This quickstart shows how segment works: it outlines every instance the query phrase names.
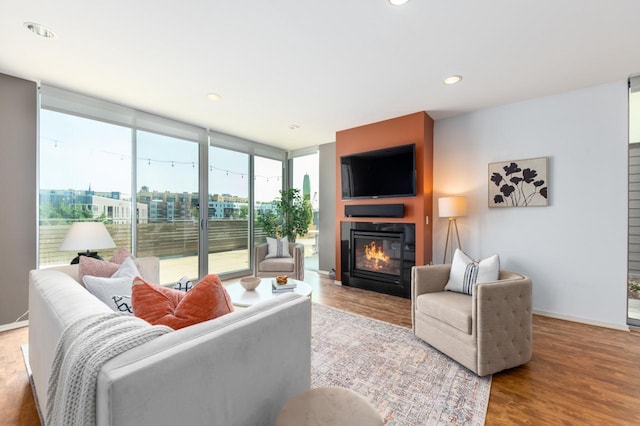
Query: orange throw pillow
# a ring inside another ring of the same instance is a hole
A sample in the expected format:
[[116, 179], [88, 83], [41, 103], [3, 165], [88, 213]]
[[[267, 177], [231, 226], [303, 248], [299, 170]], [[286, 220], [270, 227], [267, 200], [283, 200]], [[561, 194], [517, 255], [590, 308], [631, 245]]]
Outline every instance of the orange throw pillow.
[[167, 325], [175, 330], [205, 321], [210, 320], [234, 311], [229, 294], [223, 286], [218, 276], [214, 274], [209, 274], [188, 292], [184, 292], [149, 283], [137, 276], [133, 282], [131, 299], [134, 315], [154, 325]]

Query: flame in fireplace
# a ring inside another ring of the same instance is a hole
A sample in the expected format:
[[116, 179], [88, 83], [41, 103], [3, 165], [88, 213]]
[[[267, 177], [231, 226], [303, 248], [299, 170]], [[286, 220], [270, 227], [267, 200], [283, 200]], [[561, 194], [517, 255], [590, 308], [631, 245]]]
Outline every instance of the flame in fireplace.
[[375, 240], [364, 246], [365, 253], [365, 257], [367, 261], [367, 265], [370, 269], [379, 270], [385, 269], [390, 259], [390, 257], [384, 253], [384, 251], [382, 247], [376, 245]]

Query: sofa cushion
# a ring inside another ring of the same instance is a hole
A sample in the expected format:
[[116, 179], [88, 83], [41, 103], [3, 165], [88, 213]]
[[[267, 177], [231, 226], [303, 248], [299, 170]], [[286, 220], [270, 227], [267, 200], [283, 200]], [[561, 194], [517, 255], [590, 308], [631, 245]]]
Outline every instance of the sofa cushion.
[[120, 247], [117, 252], [113, 255], [109, 261], [102, 260], [85, 256], [79, 256], [79, 272], [80, 280], [83, 281], [83, 277], [86, 275], [101, 277], [111, 277], [118, 269], [121, 264], [128, 258], [132, 260], [138, 270], [141, 270], [140, 265], [135, 257], [124, 247]]
[[266, 259], [275, 258], [290, 258], [292, 257], [289, 251], [289, 247], [288, 236], [281, 239], [267, 237], [266, 239], [267, 241], [268, 251], [265, 257]]
[[79, 266], [78, 268], [81, 281], [84, 281], [84, 276], [103, 277], [111, 277], [118, 269], [120, 265], [114, 262], [111, 262], [85, 256], [79, 256]]
[[492, 282], [498, 280], [500, 265], [498, 254], [476, 262], [460, 250], [456, 248], [451, 267], [450, 276], [444, 290], [468, 294], [472, 294], [474, 285], [480, 283]]
[[123, 296], [127, 296], [131, 295], [131, 288], [134, 278], [140, 274], [131, 258], [127, 258], [112, 276], [108, 278], [86, 275], [82, 278], [85, 286], [94, 296], [113, 309], [114, 306], [112, 298], [114, 295]]
[[190, 291], [193, 287], [193, 283], [187, 276], [183, 276], [174, 284], [173, 289], [176, 290], [186, 292]]
[[210, 320], [234, 311], [229, 295], [217, 275], [209, 274], [188, 292], [180, 291], [149, 283], [137, 276], [132, 287], [132, 302], [134, 315], [145, 320], [153, 325], [165, 325], [177, 330], [191, 325]]
[[425, 293], [418, 296], [416, 300], [416, 311], [420, 312], [451, 326], [467, 334], [471, 334], [472, 330], [472, 297], [465, 294], [454, 292], [437, 292], [435, 293]]
[[274, 258], [266, 259], [260, 262], [258, 266], [261, 272], [294, 272], [294, 259], [290, 257], [288, 258]]
[[133, 314], [133, 310], [131, 300], [131, 296], [125, 296], [115, 295], [111, 297], [109, 305], [115, 312], [119, 312], [127, 314]]

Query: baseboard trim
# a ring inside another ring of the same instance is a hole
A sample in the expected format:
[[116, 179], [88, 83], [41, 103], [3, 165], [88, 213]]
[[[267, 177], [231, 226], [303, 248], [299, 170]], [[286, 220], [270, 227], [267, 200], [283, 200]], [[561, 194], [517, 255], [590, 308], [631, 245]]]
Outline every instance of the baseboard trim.
[[612, 323], [591, 320], [589, 319], [567, 315], [554, 313], [550, 312], [542, 311], [534, 309], [532, 314], [563, 320], [595, 326], [612, 329], [623, 331], [630, 331], [629, 325], [623, 325]]
[[20, 321], [6, 324], [0, 325], [0, 333], [6, 331], [8, 331], [28, 326], [28, 320], [22, 320], [24, 321]]

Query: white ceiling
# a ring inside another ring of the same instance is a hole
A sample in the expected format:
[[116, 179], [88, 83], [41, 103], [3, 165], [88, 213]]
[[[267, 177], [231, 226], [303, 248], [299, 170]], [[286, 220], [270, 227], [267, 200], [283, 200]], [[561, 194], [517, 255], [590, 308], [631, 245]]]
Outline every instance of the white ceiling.
[[[65, 88], [226, 133], [291, 150], [336, 141], [334, 132], [423, 110], [436, 119], [484, 108], [624, 79], [640, 70], [640, 55], [633, 46], [640, 38], [640, 0], [410, 0], [404, 7], [390, 6], [386, 0], [112, 0], [108, 1], [54, 0], [2, 0], [0, 11], [0, 72]], [[23, 28], [26, 21], [39, 22], [57, 33], [56, 39], [42, 39]], [[463, 74], [464, 80], [456, 86], [443, 86], [442, 79], [450, 74]], [[211, 91], [223, 96], [215, 103], [205, 97]]]

